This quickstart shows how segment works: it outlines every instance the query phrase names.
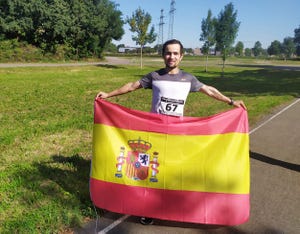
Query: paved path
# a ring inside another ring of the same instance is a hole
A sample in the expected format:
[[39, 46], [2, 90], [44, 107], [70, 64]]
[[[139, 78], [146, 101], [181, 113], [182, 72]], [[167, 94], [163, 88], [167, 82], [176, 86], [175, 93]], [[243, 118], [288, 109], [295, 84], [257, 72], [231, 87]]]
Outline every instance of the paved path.
[[163, 234], [182, 234], [200, 234], [204, 233], [221, 234], [244, 234], [248, 233], [263, 234], [300, 234], [300, 99], [296, 99], [294, 102], [284, 108], [261, 124], [250, 130], [251, 183], [251, 214], [248, 222], [239, 226], [233, 227], [219, 227], [213, 226], [182, 223], [156, 220], [154, 225], [146, 226], [140, 225], [138, 217], [128, 216], [107, 212], [98, 221], [97, 232], [95, 230], [95, 221], [88, 224], [84, 229], [78, 230], [74, 233], [83, 234], [98, 233], [123, 234], [148, 234], [152, 233]]
[[73, 62], [67, 63], [69, 62], [63, 63], [33, 63], [27, 62], [5, 63], [0, 63], [0, 68], [4, 68], [23, 67], [56, 67], [73, 66], [71, 67], [78, 66], [88, 66], [93, 65], [91, 66], [112, 65], [126, 65], [131, 64], [133, 60], [131, 59], [119, 57], [107, 57], [106, 56], [105, 61], [93, 62]]
[[294, 104], [256, 131], [252, 133], [250, 138], [251, 162], [251, 194], [252, 212], [250, 222], [242, 226], [240, 229], [250, 231], [253, 233], [288, 233], [295, 234], [300, 233], [300, 98]]
[[[67, 63], [69, 62], [63, 63], [29, 63], [25, 62], [7, 63], [0, 63], [0, 68], [23, 67], [53, 67], [72, 66], [70, 67], [77, 66], [87, 66], [91, 65], [98, 66], [109, 66], [130, 65], [134, 65], [139, 66], [140, 62], [139, 63], [139, 58], [135, 57], [127, 58], [129, 57], [120, 57], [106, 56], [105, 61], [93, 62], [73, 62]], [[300, 65], [270, 65], [264, 64], [266, 65], [258, 64], [249, 65], [243, 64], [231, 64], [232, 66], [251, 67], [263, 68], [270, 69], [285, 70], [296, 71], [300, 71]], [[163, 64], [163, 60], [159, 58], [150, 58], [152, 59], [147, 58], [149, 59], [144, 59], [144, 62], [152, 63], [155, 62], [161, 63], [162, 66]], [[188, 62], [190, 67], [191, 66], [199, 66], [199, 64], [198, 63], [194, 63]]]

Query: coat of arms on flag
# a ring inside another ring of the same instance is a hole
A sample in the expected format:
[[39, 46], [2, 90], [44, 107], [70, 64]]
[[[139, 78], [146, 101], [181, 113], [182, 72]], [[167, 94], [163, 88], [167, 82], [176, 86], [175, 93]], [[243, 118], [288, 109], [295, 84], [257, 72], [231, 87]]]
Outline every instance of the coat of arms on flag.
[[123, 146], [120, 147], [120, 153], [117, 159], [117, 165], [116, 163], [117, 171], [114, 175], [119, 178], [122, 178], [124, 171], [126, 176], [134, 180], [146, 180], [149, 176], [149, 169], [151, 169], [151, 175], [150, 182], [156, 182], [158, 181], [156, 177], [158, 171], [157, 167], [159, 166], [158, 159], [158, 152], [153, 152], [152, 159], [151, 161], [151, 156], [148, 152], [152, 147], [151, 143], [143, 140], [140, 138], [135, 140], [128, 140], [128, 145], [130, 149], [126, 158], [125, 155], [125, 147]]

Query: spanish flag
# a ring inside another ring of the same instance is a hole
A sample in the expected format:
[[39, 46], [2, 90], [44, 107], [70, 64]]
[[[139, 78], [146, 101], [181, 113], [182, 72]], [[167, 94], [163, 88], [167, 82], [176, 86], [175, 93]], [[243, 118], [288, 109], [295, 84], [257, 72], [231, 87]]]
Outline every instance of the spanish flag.
[[237, 225], [248, 221], [250, 208], [249, 199], [250, 178], [249, 165], [249, 141], [247, 112], [242, 108], [237, 108], [212, 116], [203, 118], [191, 117], [176, 117], [134, 110], [96, 98], [94, 108], [93, 155], [91, 166], [90, 185], [91, 199], [96, 206], [114, 212], [174, 221], [221, 225]]

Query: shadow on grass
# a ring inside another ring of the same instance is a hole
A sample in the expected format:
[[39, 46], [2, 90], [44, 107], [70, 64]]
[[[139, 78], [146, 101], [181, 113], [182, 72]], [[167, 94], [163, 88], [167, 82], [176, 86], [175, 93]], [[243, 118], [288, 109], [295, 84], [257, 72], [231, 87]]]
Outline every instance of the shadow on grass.
[[244, 67], [255, 68], [272, 69], [278, 70], [293, 71], [300, 71], [300, 66], [293, 66], [291, 65], [287, 66], [283, 65], [267, 65], [251, 64], [229, 64], [227, 65], [238, 67]]
[[[8, 206], [15, 206], [14, 211], [14, 215], [8, 215], [3, 223], [1, 223], [2, 230], [6, 233], [42, 233], [37, 230], [46, 230], [50, 233], [54, 233], [63, 227], [77, 227], [81, 226], [84, 220], [95, 217], [95, 212], [90, 198], [89, 191], [90, 160], [84, 158], [78, 155], [68, 157], [60, 155], [52, 155], [48, 161], [39, 161], [31, 163], [24, 162], [11, 165], [7, 172], [7, 176], [12, 183], [4, 185], [8, 188], [8, 193], [13, 193], [11, 204], [7, 203], [8, 207], [4, 207], [4, 203], [0, 205], [6, 212], [10, 213], [12, 209]], [[99, 210], [100, 215], [103, 211]]]
[[[299, 89], [300, 91], [300, 66], [267, 65], [251, 64], [227, 64], [233, 67], [249, 68], [238, 72], [232, 72], [229, 67], [227, 72], [225, 67], [225, 70], [223, 78], [221, 72], [216, 70], [205, 72], [196, 68], [189, 72], [196, 76], [203, 83], [216, 87], [222, 92], [231, 92], [233, 97], [242, 95], [249, 96], [255, 96], [259, 95], [261, 96], [276, 95], [274, 96], [290, 95], [296, 97], [300, 96]], [[127, 69], [123, 66], [106, 64], [98, 64], [95, 66], [114, 69]], [[138, 79], [139, 79], [149, 72], [141, 70], [141, 73], [132, 75]], [[154, 68], [153, 70], [158, 70], [158, 68]]]
[[85, 159], [80, 156], [78, 154], [68, 157], [60, 155], [55, 155], [51, 156], [51, 160], [47, 162], [39, 163], [35, 165], [38, 169], [41, 175], [46, 179], [48, 179], [54, 182], [58, 185], [65, 191], [76, 196], [80, 201], [83, 206], [85, 205], [90, 206], [91, 204], [89, 196], [89, 182], [90, 164], [90, 160]]
[[125, 69], [125, 67], [121, 66], [114, 65], [108, 64], [97, 64], [94, 66], [98, 67], [112, 69]]
[[[63, 206], [71, 207], [74, 206], [80, 210], [81, 215], [91, 218], [95, 216], [95, 209], [97, 209], [97, 215], [103, 215], [106, 211], [96, 207], [94, 207], [92, 202], [90, 198], [89, 186], [90, 172], [91, 161], [88, 159], [86, 159], [77, 154], [68, 157], [61, 155], [52, 155], [51, 160], [45, 163], [36, 163], [35, 165], [38, 169], [41, 175], [44, 177], [45, 181], [49, 180], [60, 186], [63, 190], [63, 194], [71, 194], [73, 202], [60, 197], [63, 196], [61, 190], [58, 194], [49, 193], [54, 195], [52, 199], [59, 201], [63, 201]], [[73, 227], [78, 227], [82, 225], [82, 220], [78, 220], [78, 222], [72, 222], [71, 225]], [[48, 189], [51, 190], [51, 185]]]
[[275, 95], [273, 96], [290, 95], [296, 97], [300, 96], [299, 92], [300, 88], [300, 72], [296, 71], [290, 71], [283, 70], [269, 69], [261, 68], [263, 69], [247, 70], [236, 72], [225, 72], [224, 77], [221, 77], [221, 72], [214, 71], [205, 73], [201, 72], [201, 75], [196, 76], [200, 81], [208, 85], [211, 85], [217, 88], [223, 92], [230, 92], [234, 95], [256, 96]]

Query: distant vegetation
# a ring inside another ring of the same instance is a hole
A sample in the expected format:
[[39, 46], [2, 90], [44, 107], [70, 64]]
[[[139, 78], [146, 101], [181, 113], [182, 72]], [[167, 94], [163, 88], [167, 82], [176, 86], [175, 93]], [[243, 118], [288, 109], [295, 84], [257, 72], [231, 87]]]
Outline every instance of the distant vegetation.
[[[131, 29], [133, 40], [141, 47], [136, 49], [123, 49], [124, 53], [135, 54], [159, 54], [161, 50], [161, 45], [157, 45], [152, 48], [145, 45], [155, 41], [158, 37], [153, 25], [148, 33], [147, 30], [151, 22], [151, 14], [139, 8], [130, 17], [124, 17], [113, 1], [107, 0], [58, 0], [52, 1], [30, 0], [26, 1], [14, 0], [1, 0], [0, 5], [0, 62], [31, 61], [29, 62], [42, 61], [81, 60], [91, 58], [102, 58], [105, 52], [117, 54], [120, 48], [125, 47], [124, 44], [114, 45], [111, 40], [120, 40], [124, 34], [123, 25], [128, 23]], [[210, 55], [223, 55], [223, 60], [228, 56], [267, 58], [268, 57], [283, 59], [297, 59], [300, 55], [300, 26], [294, 30], [294, 37], [287, 37], [281, 42], [275, 39], [268, 48], [263, 48], [260, 40], [256, 41], [252, 48], [245, 48], [241, 40], [232, 45], [238, 32], [239, 25], [244, 23], [237, 21], [238, 13], [234, 8], [233, 3], [228, 3], [216, 18], [208, 9], [208, 15], [199, 23], [200, 39], [203, 43], [201, 54]], [[194, 48], [184, 48], [187, 54], [194, 55], [199, 53], [195, 53]], [[199, 42], [199, 37], [193, 39]], [[225, 42], [224, 38], [229, 38]], [[233, 32], [229, 35], [228, 31]]]
[[[92, 56], [97, 57], [101, 57], [103, 50], [113, 39], [117, 40], [121, 38], [124, 33], [123, 26], [124, 22], [121, 18], [122, 13], [116, 9], [116, 4], [108, 0], [98, 0], [94, 1], [90, 0], [81, 1], [61, 0], [50, 1], [32, 0], [25, 1], [15, 0], [2, 0], [0, 3], [0, 41], [7, 40], [14, 40], [11, 42], [1, 43], [1, 53], [12, 46], [14, 47], [14, 53], [18, 53], [15, 49], [20, 41], [21, 48], [27, 44], [36, 47], [41, 51], [34, 52], [30, 49], [30, 52], [46, 55], [50, 53], [56, 56], [67, 58], [78, 59]], [[34, 48], [29, 46], [28, 48]]]

